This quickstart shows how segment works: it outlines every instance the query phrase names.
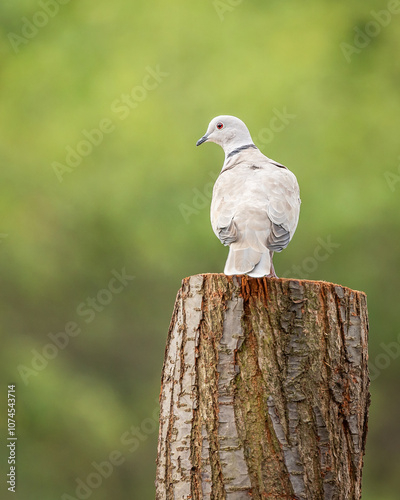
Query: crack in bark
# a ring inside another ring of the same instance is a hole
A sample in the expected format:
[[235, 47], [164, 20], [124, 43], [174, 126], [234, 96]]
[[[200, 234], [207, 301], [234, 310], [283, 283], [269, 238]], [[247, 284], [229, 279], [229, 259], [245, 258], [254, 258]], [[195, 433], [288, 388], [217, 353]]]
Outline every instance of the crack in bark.
[[[200, 333], [203, 317], [202, 317], [199, 324], [197, 332], [198, 334], [198, 341], [195, 347], [195, 362], [194, 366], [195, 378], [195, 398], [196, 404], [193, 409], [192, 429], [190, 441], [191, 443], [191, 453], [190, 460], [193, 465], [191, 469], [191, 495], [193, 500], [201, 500], [203, 497], [205, 492], [202, 486], [203, 480], [203, 474], [202, 469], [205, 470], [207, 466], [201, 467], [202, 459], [202, 440], [201, 417], [199, 399], [200, 401], [200, 387], [198, 363], [201, 338]], [[204, 297], [202, 297], [201, 311], [204, 311]]]

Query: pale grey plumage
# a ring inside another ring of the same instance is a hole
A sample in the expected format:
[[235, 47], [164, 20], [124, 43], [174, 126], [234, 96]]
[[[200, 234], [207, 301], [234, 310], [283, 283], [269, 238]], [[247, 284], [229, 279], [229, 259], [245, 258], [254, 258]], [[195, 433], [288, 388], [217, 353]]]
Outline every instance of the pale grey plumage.
[[295, 175], [282, 165], [266, 157], [254, 145], [246, 125], [236, 117], [225, 115], [215, 118], [211, 121], [206, 134], [198, 141], [197, 145], [209, 141], [219, 144], [225, 150], [225, 162], [214, 186], [211, 207], [211, 221], [213, 230], [222, 243], [230, 246], [228, 258], [223, 272], [228, 275], [239, 274], [247, 274], [253, 277], [275, 275], [272, 260], [273, 252], [279, 252], [286, 248], [294, 234], [298, 222], [300, 206], [299, 189]]

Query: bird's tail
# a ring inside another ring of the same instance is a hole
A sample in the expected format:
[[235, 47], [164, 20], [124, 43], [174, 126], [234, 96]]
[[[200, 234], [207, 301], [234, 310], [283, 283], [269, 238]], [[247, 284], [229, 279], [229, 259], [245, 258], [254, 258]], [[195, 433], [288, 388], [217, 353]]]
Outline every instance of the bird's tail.
[[271, 275], [275, 275], [272, 263], [272, 252], [268, 250], [261, 252], [255, 250], [251, 248], [239, 249], [235, 249], [233, 245], [230, 245], [229, 254], [226, 263], [224, 271], [226, 275], [246, 274], [252, 277], [259, 277]]

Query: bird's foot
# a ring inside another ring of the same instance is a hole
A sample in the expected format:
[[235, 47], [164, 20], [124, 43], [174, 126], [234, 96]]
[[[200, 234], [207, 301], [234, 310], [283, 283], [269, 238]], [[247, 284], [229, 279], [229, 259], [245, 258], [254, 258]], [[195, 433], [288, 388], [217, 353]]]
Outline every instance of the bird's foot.
[[278, 276], [276, 274], [272, 260], [273, 254], [273, 252], [270, 252], [271, 263], [270, 274], [266, 277], [271, 277], [278, 278]]

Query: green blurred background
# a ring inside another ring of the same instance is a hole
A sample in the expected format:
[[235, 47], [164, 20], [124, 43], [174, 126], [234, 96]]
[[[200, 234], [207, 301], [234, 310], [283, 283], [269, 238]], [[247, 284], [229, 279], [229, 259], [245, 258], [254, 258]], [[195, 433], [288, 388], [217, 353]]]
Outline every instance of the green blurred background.
[[[24, 0], [0, 4], [0, 153], [2, 172], [0, 187], [1, 362], [0, 429], [2, 437], [1, 496], [6, 495], [6, 389], [9, 382], [17, 385], [17, 493], [11, 498], [48, 500], [78, 498], [128, 500], [154, 498], [158, 395], [167, 330], [181, 279], [200, 272], [222, 272], [227, 252], [212, 233], [209, 218], [210, 189], [223, 163], [223, 151], [215, 145], [194, 146], [213, 116], [233, 113], [247, 123], [255, 142], [266, 155], [287, 165], [297, 176], [301, 190], [302, 208], [298, 230], [288, 249], [274, 258], [277, 275], [331, 281], [367, 292], [370, 318], [371, 405], [363, 484], [364, 500], [398, 500], [400, 469], [400, 405], [398, 388], [400, 343], [398, 312], [400, 154], [399, 135], [400, 109], [400, 2], [278, 1], [223, 0], [191, 3], [183, 0], [164, 2]], [[129, 275], [121, 285], [112, 279], [117, 273]]]

